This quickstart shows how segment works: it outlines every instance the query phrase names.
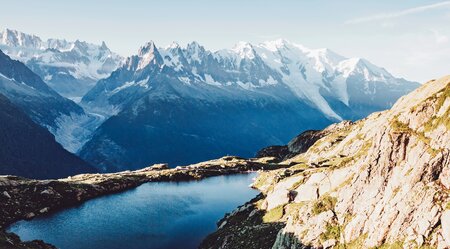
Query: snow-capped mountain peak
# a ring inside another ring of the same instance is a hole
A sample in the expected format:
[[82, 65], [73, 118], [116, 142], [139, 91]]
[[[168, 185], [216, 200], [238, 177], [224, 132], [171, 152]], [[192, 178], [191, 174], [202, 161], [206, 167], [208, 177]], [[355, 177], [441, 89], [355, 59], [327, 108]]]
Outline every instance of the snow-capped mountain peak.
[[6, 29], [4, 29], [4, 31], [0, 33], [1, 40], [1, 44], [5, 44], [11, 46], [18, 46], [34, 48], [42, 48], [42, 40], [38, 37], [34, 35], [30, 35], [20, 32], [16, 30]]
[[280, 39], [282, 38], [271, 41], [267, 41], [260, 44], [258, 45], [272, 52], [276, 52], [280, 50], [298, 49], [302, 51], [308, 51], [308, 49], [302, 45], [298, 44], [296, 44], [285, 39]]
[[351, 59], [342, 60], [337, 66], [336, 70], [342, 73], [343, 77], [347, 77], [358, 74], [364, 75], [364, 78], [371, 81], [380, 80], [394, 79], [394, 77], [387, 71], [383, 68], [376, 66], [365, 59], [359, 58], [349, 58]]
[[142, 57], [149, 54], [154, 54], [155, 50], [157, 50], [154, 42], [152, 41], [150, 41], [145, 44], [145, 45], [140, 47], [138, 51], [138, 56]]
[[281, 48], [285, 47], [285, 46], [287, 43], [287, 41], [283, 39], [276, 39], [278, 40], [271, 41], [267, 41], [260, 44], [260, 46], [261, 46], [273, 52], [277, 51]]
[[154, 42], [153, 41], [149, 41], [143, 46], [139, 48], [137, 56], [132, 56], [134, 57], [128, 59], [129, 63], [128, 62], [128, 67], [133, 70], [139, 70], [143, 69], [149, 65], [154, 65], [158, 64], [159, 65], [163, 64], [163, 61]]
[[199, 62], [201, 59], [201, 55], [202, 55], [206, 52], [205, 48], [195, 41], [193, 41], [187, 45], [185, 55], [186, 53], [186, 58], [187, 58], [189, 62], [194, 61], [195, 61]]
[[100, 47], [101, 50], [109, 50], [109, 49], [106, 44], [105, 41], [102, 41], [102, 43]]
[[178, 44], [176, 41], [174, 41], [166, 47], [164, 48], [167, 50], [176, 49], [180, 48], [179, 42]]
[[187, 50], [189, 51], [193, 51], [204, 50], [204, 47], [200, 45], [197, 41], [193, 41], [187, 44]]
[[247, 42], [241, 41], [242, 42], [238, 42], [232, 49], [232, 51], [236, 53], [240, 58], [244, 58], [253, 59], [256, 57], [256, 53], [253, 47], [253, 45]]
[[64, 39], [48, 39], [47, 42], [47, 47], [50, 49], [54, 49], [58, 50], [62, 52], [69, 51], [71, 48], [71, 43]]

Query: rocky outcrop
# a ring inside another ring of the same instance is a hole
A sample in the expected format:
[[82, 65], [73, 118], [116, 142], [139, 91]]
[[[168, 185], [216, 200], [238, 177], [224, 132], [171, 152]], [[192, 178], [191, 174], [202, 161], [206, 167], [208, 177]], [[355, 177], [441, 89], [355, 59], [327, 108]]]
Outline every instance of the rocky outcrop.
[[262, 222], [264, 215], [264, 211], [260, 210], [256, 204], [264, 196], [260, 195], [259, 196], [247, 203], [239, 207], [231, 213], [226, 215], [224, 218], [217, 223], [219, 228], [218, 232], [210, 235], [204, 240], [200, 246], [200, 248], [242, 248], [251, 249], [270, 248], [275, 241], [278, 231], [283, 228], [283, 224], [275, 222], [266, 223]]
[[260, 158], [263, 157], [273, 157], [281, 161], [286, 160], [306, 151], [317, 141], [323, 137], [333, 132], [335, 132], [352, 124], [352, 121], [345, 121], [340, 123], [331, 125], [323, 130], [308, 130], [303, 132], [291, 140], [289, 142], [287, 145], [279, 146], [271, 146], [264, 148], [257, 152], [256, 157]]
[[[256, 227], [267, 223], [283, 224], [272, 245], [262, 244], [259, 248], [285, 249], [302, 248], [371, 248], [375, 247], [390, 248], [450, 248], [450, 242], [450, 89], [450, 76], [428, 82], [412, 93], [400, 99], [391, 110], [375, 113], [360, 121], [353, 123], [342, 123], [336, 126], [340, 128], [330, 132], [315, 142], [308, 150], [280, 163], [291, 167], [261, 174], [253, 185], [262, 191], [263, 197], [248, 204], [256, 207], [256, 212], [263, 212], [263, 217], [259, 223], [252, 224], [246, 223], [245, 210], [237, 209], [231, 217], [227, 216], [221, 223], [241, 217], [242, 226], [237, 222], [229, 227], [225, 225], [219, 227], [218, 231], [210, 236], [218, 240], [214, 243], [204, 243], [202, 248], [240, 248], [237, 244], [223, 243], [226, 237], [228, 242], [235, 236], [252, 236]], [[236, 235], [234, 226], [238, 226], [242, 234]]]

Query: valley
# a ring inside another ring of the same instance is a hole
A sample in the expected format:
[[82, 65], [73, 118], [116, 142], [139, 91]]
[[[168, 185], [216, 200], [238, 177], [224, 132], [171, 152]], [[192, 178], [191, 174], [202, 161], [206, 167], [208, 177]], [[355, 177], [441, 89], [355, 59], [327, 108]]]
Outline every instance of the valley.
[[[158, 165], [140, 170], [106, 174], [84, 174], [63, 179], [39, 181], [10, 176], [2, 177], [0, 183], [3, 196], [1, 221], [2, 227], [21, 219], [28, 219], [78, 204], [92, 198], [133, 188], [145, 182], [180, 181], [259, 170], [259, 174], [251, 186], [262, 193], [242, 205], [219, 221], [217, 231], [211, 234], [201, 243], [200, 248], [301, 248], [305, 247], [366, 248], [378, 247], [397, 248], [413, 248], [420, 247], [443, 248], [450, 246], [449, 236], [450, 226], [448, 205], [450, 201], [449, 193], [450, 153], [449, 143], [450, 139], [450, 76], [436, 80], [430, 81], [395, 103], [392, 109], [375, 113], [364, 119], [354, 122], [346, 121], [331, 125], [322, 131], [308, 131], [291, 140], [286, 149], [276, 150], [267, 148], [260, 151], [261, 158], [247, 159], [236, 157], [226, 157], [189, 166], [170, 169], [165, 165]], [[53, 248], [41, 241], [20, 242], [16, 236], [2, 231], [3, 243], [8, 248]]]

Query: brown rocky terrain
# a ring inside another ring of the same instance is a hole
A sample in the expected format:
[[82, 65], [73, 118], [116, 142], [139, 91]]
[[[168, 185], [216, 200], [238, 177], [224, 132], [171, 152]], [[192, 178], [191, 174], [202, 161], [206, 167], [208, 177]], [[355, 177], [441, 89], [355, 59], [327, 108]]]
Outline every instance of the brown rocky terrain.
[[[271, 248], [275, 249], [312, 248], [450, 248], [450, 75], [441, 79], [431, 81], [398, 101], [391, 110], [375, 113], [355, 123], [343, 122], [327, 128], [330, 132], [319, 139], [303, 152], [293, 156], [287, 154], [280, 156], [280, 150], [274, 154], [265, 153], [285, 160], [279, 164], [292, 165], [288, 168], [261, 173], [253, 186], [262, 192], [261, 196], [240, 207], [220, 221], [218, 231], [210, 235], [202, 244], [201, 248]], [[263, 237], [264, 240], [254, 239], [247, 241], [244, 247], [239, 244], [243, 239]]]

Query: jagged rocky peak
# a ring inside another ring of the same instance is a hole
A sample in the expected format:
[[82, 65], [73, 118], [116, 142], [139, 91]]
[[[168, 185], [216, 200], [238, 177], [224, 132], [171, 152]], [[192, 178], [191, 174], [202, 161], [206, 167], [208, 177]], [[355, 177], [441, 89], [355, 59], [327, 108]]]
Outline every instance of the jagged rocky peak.
[[102, 41], [102, 43], [100, 47], [101, 50], [109, 50], [109, 49], [106, 44], [105, 41]]
[[72, 45], [71, 49], [72, 51], [76, 51], [81, 54], [87, 56], [88, 54], [89, 47], [88, 43], [87, 43], [83, 41], [76, 40]]
[[139, 48], [137, 55], [129, 57], [127, 59], [124, 66], [133, 71], [141, 70], [145, 68], [150, 65], [161, 65], [163, 64], [163, 60], [154, 42], [153, 41], [149, 41], [144, 45]]
[[193, 41], [187, 44], [187, 51], [194, 52], [204, 52], [205, 50], [206, 49], [202, 46], [196, 41]]
[[180, 48], [180, 46], [178, 42], [174, 41], [166, 48], [169, 49], [176, 49]]
[[[265, 234], [267, 236], [274, 236], [269, 247], [276, 248], [303, 248], [307, 247], [320, 248], [370, 248], [383, 246], [389, 248], [450, 248], [450, 76], [430, 81], [397, 102], [391, 110], [374, 113], [365, 119], [352, 123], [342, 123], [326, 129], [331, 131], [311, 145], [306, 152], [298, 154], [282, 162], [282, 164], [292, 165], [289, 169], [260, 174], [253, 186], [263, 191], [261, 198], [245, 205], [223, 220], [218, 232], [212, 235], [204, 245], [210, 245], [211, 240], [223, 245], [224, 239], [229, 242], [224, 248], [233, 248], [233, 236], [253, 236], [257, 227], [267, 226], [278, 230], [277, 235]], [[261, 221], [257, 222], [249, 216], [239, 216], [250, 210], [254, 215], [262, 211]], [[244, 234], [229, 234], [237, 228]], [[258, 241], [253, 248], [258, 248]], [[238, 223], [231, 222], [238, 219]]]
[[154, 42], [152, 41], [150, 41], [145, 44], [145, 45], [140, 47], [138, 51], [138, 55], [142, 57], [143, 57], [149, 54], [153, 55], [157, 49]]
[[64, 39], [49, 39], [47, 40], [48, 48], [51, 49], [55, 49], [61, 51], [70, 50], [71, 46], [70, 42]]
[[205, 53], [206, 52], [205, 48], [195, 41], [194, 41], [190, 43], [189, 43], [186, 48], [186, 57], [190, 59], [189, 60], [190, 62], [195, 61], [199, 61], [201, 62], [202, 57]]

